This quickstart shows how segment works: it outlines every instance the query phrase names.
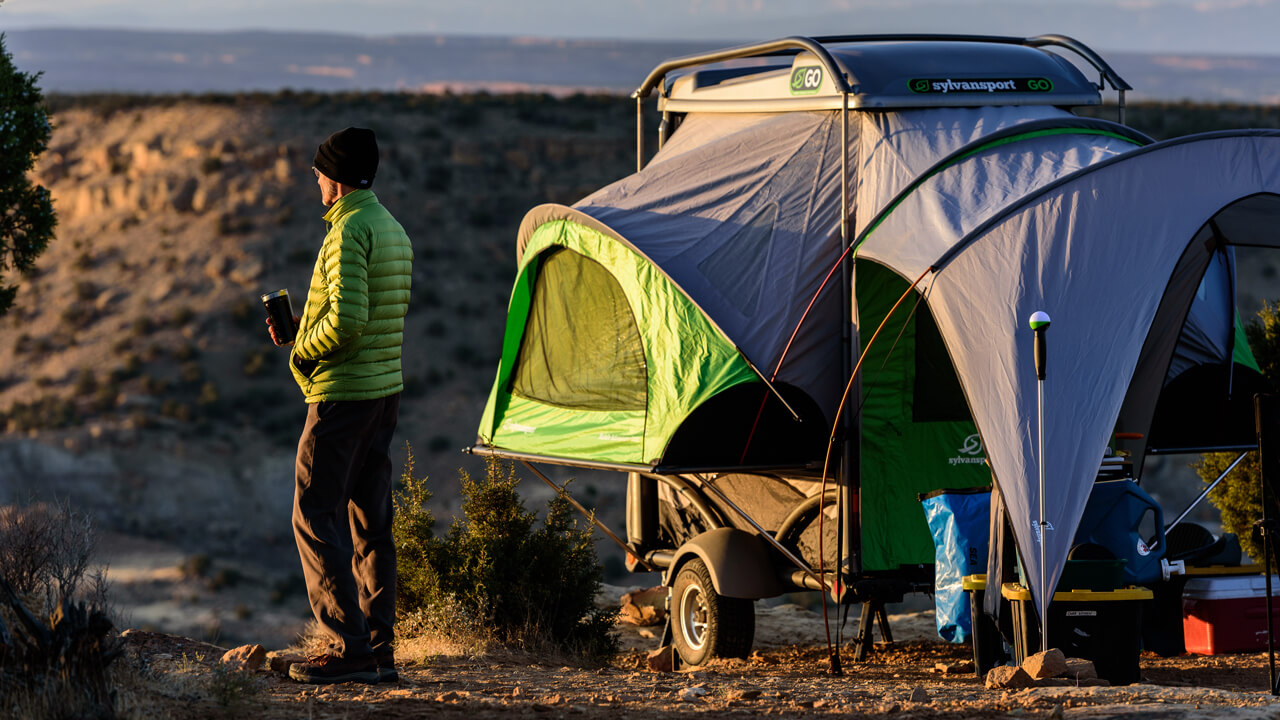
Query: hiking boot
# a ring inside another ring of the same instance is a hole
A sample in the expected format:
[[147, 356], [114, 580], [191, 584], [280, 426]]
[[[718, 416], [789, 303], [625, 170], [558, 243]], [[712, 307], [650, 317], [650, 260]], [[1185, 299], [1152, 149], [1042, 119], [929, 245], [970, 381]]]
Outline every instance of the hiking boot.
[[379, 682], [398, 682], [399, 678], [398, 671], [395, 665], [394, 656], [394, 651], [387, 645], [384, 649], [375, 650], [374, 657], [376, 663]]
[[378, 665], [371, 654], [360, 657], [346, 658], [329, 654], [321, 654], [309, 658], [305, 663], [293, 663], [289, 669], [289, 676], [298, 682], [321, 684], [355, 682], [373, 684], [379, 681]]

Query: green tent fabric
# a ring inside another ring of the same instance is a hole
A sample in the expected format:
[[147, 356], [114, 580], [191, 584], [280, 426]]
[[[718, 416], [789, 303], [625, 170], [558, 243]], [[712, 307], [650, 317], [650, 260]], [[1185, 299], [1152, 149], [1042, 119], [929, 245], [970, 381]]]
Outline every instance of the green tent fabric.
[[615, 235], [569, 218], [539, 224], [522, 248], [521, 263], [510, 301], [502, 358], [479, 429], [481, 442], [511, 451], [605, 462], [652, 465], [658, 462], [677, 427], [704, 401], [737, 384], [759, 381], [753, 370], [704, 313], [656, 266]]
[[873, 571], [934, 562], [934, 544], [917, 496], [938, 489], [990, 486], [991, 478], [976, 427], [970, 416], [953, 369], [924, 302], [917, 304], [914, 312], [896, 312], [881, 331], [881, 339], [867, 347], [871, 336], [909, 283], [877, 262], [858, 262], [856, 280], [861, 345], [868, 348], [862, 378], [860, 467], [863, 480], [860, 498], [864, 569]]

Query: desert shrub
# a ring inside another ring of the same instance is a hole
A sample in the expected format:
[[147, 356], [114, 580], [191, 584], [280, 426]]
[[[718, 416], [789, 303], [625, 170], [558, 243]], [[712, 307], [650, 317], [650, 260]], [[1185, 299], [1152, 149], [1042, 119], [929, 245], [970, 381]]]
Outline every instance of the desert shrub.
[[246, 670], [234, 668], [228, 664], [218, 662], [213, 665], [209, 675], [206, 690], [211, 700], [231, 717], [244, 717], [246, 712], [252, 709], [255, 699], [262, 692], [266, 685], [265, 681], [254, 673]]
[[194, 414], [190, 404], [168, 398], [162, 402], [161, 411], [162, 415], [184, 423], [191, 421]]
[[180, 377], [183, 382], [192, 385], [200, 382], [204, 377], [203, 369], [198, 361], [191, 361], [182, 363], [180, 370]]
[[70, 328], [82, 329], [90, 325], [96, 318], [96, 313], [92, 307], [83, 303], [75, 302], [64, 307], [60, 314], [60, 318], [63, 324]]
[[133, 338], [140, 338], [151, 334], [156, 328], [155, 324], [149, 316], [138, 316], [133, 322], [131, 328]]
[[256, 377], [268, 371], [274, 363], [276, 354], [265, 348], [251, 348], [244, 353], [242, 364], [242, 372], [247, 377]]
[[171, 318], [175, 327], [182, 327], [188, 324], [195, 316], [194, 310], [190, 306], [183, 305], [174, 310]]
[[[1252, 529], [1253, 523], [1262, 518], [1261, 484], [1261, 470], [1256, 453], [1251, 453], [1209, 496], [1210, 501], [1220, 512], [1224, 531], [1234, 533], [1239, 537], [1242, 548], [1254, 560], [1261, 562], [1263, 555], [1261, 546], [1255, 540]], [[1249, 344], [1261, 371], [1273, 387], [1280, 385], [1280, 304], [1265, 301], [1263, 308], [1244, 327]], [[1207, 453], [1191, 466], [1206, 483], [1214, 481], [1235, 459], [1236, 453]]]
[[232, 304], [230, 311], [231, 316], [235, 325], [240, 328], [247, 329], [254, 327], [261, 322], [260, 317], [263, 313], [261, 311], [261, 306], [248, 299], [241, 299]]
[[217, 405], [219, 401], [220, 397], [216, 384], [210, 381], [204, 383], [197, 399], [197, 404], [203, 408], [209, 408]]
[[484, 477], [478, 481], [461, 472], [463, 518], [454, 521], [443, 538], [433, 537], [434, 520], [423, 504], [430, 498], [425, 479], [414, 479], [411, 452], [396, 497], [396, 534], [400, 611], [407, 617], [423, 618], [453, 607], [454, 623], [481, 629], [499, 643], [523, 648], [555, 647], [595, 658], [610, 656], [618, 649], [611, 613], [597, 608], [593, 602], [603, 577], [588, 527], [579, 527], [565, 498], [551, 500], [540, 527], [535, 513], [526, 510], [516, 490], [520, 481], [510, 464], [490, 459]]
[[0, 705], [5, 717], [40, 718], [104, 718], [114, 716], [114, 699], [107, 668], [120, 653], [119, 641], [108, 637], [112, 628], [103, 573], [89, 571], [95, 539], [91, 520], [62, 503], [0, 507], [0, 628], [8, 628], [0, 654]]
[[6, 414], [7, 430], [23, 432], [30, 430], [66, 428], [74, 424], [77, 419], [75, 404], [70, 400], [51, 395], [45, 395], [29, 403], [18, 402], [13, 404]]
[[82, 368], [77, 375], [76, 379], [73, 386], [73, 391], [76, 396], [85, 397], [92, 395], [96, 390], [98, 386], [96, 376], [93, 370], [89, 368]]
[[168, 384], [167, 380], [148, 374], [144, 374], [139, 379], [139, 389], [144, 393], [148, 395], [154, 396], [163, 394], [168, 389]]
[[77, 301], [86, 302], [93, 300], [97, 295], [97, 289], [93, 282], [81, 280], [74, 283], [74, 294]]
[[212, 567], [212, 560], [208, 554], [198, 554], [186, 557], [178, 567], [184, 578], [192, 579], [195, 578], [202, 578], [208, 575]]
[[94, 411], [101, 413], [105, 413], [116, 406], [119, 396], [119, 386], [113, 381], [98, 386], [94, 393], [91, 405]]

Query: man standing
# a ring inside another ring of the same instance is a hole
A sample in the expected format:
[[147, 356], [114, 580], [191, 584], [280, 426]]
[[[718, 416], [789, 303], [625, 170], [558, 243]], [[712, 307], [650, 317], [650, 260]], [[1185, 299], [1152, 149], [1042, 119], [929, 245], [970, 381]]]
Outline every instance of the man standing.
[[327, 652], [291, 666], [289, 675], [297, 681], [316, 683], [393, 681], [398, 679], [392, 648], [395, 601], [396, 565], [392, 526], [392, 466], [389, 454], [402, 389], [401, 344], [411, 285], [412, 248], [404, 230], [370, 190], [378, 165], [378, 148], [372, 130], [348, 127], [328, 137], [316, 152], [313, 167], [329, 227], [320, 250], [290, 358], [291, 370], [308, 403], [307, 420], [298, 445], [293, 525], [313, 614], [330, 641]]

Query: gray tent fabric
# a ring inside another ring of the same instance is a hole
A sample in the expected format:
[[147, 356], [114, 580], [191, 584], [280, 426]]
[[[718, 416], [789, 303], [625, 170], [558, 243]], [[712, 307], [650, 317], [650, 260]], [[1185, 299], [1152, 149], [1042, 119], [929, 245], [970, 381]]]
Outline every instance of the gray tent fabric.
[[917, 277], [967, 233], [1008, 205], [1020, 199], [1032, 190], [1078, 170], [1137, 148], [1139, 144], [1132, 139], [1092, 133], [1094, 128], [1073, 128], [1068, 126], [1055, 129], [1062, 134], [1047, 135], [1033, 134], [1021, 141], [1001, 144], [962, 158], [926, 180], [905, 197], [868, 235], [858, 250], [858, 257], [886, 263], [908, 279]]
[[[1037, 474], [1037, 387], [1028, 317], [1039, 309], [1054, 319], [1048, 334], [1048, 369], [1045, 387], [1048, 520], [1053, 529], [1046, 533], [1048, 587], [1055, 587], [1140, 353], [1165, 293], [1193, 293], [1199, 282], [1184, 289], [1166, 287], [1183, 253], [1196, 251], [1192, 239], [1209, 218], [1236, 199], [1259, 193], [1280, 194], [1280, 133], [1215, 134], [1155, 144], [1080, 171], [1033, 194], [973, 232], [935, 263], [939, 271], [926, 281], [924, 290], [957, 370], [1013, 526], [1015, 536], [1036, 602], [1046, 590], [1039, 583], [1039, 552], [1033, 528], [1039, 505]], [[1252, 238], [1253, 243], [1280, 246], [1274, 228], [1269, 237]]]
[[855, 144], [854, 232], [861, 232], [868, 221], [897, 194], [936, 161], [960, 147], [999, 130], [1035, 120], [1073, 118], [1069, 112], [1048, 105], [1016, 106], [999, 105], [967, 108], [934, 108], [907, 112], [859, 113], [853, 117], [858, 129]]
[[[840, 128], [837, 115], [828, 112], [704, 117], [692, 113], [646, 168], [577, 202], [574, 208], [608, 226], [666, 272], [767, 377], [772, 374], [808, 302], [839, 255]], [[824, 293], [796, 338], [777, 379], [805, 390], [830, 419], [839, 400], [841, 354], [837, 342], [840, 311], [839, 292]]]

